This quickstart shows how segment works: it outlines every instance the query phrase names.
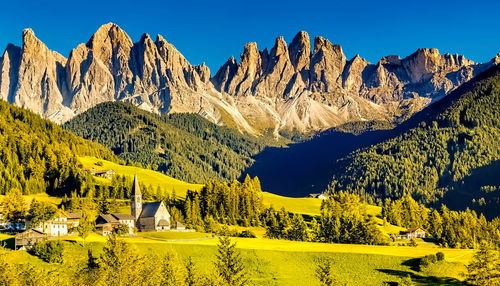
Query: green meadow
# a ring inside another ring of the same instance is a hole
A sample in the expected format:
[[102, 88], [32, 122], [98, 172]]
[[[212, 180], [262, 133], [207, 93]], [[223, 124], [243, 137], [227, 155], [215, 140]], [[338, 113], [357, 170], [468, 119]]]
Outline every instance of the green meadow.
[[[417, 285], [463, 285], [461, 273], [465, 271], [465, 265], [472, 255], [472, 250], [438, 248], [421, 246], [417, 247], [328, 244], [265, 239], [233, 238], [241, 255], [252, 285], [319, 285], [314, 276], [315, 264], [318, 258], [327, 257], [332, 260], [335, 277], [340, 285], [380, 285], [399, 282], [401, 278], [410, 275]], [[212, 275], [216, 251], [217, 239], [210, 234], [196, 233], [166, 232], [164, 233], [139, 233], [140, 237], [122, 237], [142, 254], [163, 255], [174, 252], [182, 259], [191, 257], [203, 275]], [[87, 239], [85, 248], [79, 237], [65, 237], [65, 266], [74, 267], [86, 260], [87, 247], [91, 247], [96, 254], [100, 253], [105, 242], [105, 237], [94, 234]], [[2, 250], [0, 253], [6, 254], [9, 260], [14, 263], [30, 263], [52, 269], [58, 265], [45, 263], [23, 251], [14, 251]], [[446, 260], [431, 266], [421, 272], [414, 270], [415, 258], [440, 251], [445, 252]], [[0, 239], [10, 239], [5, 234]]]

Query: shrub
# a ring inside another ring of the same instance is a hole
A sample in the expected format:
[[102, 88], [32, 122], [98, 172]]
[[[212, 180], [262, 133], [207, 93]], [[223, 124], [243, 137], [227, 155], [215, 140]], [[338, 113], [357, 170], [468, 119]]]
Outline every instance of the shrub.
[[437, 259], [436, 255], [432, 254], [430, 254], [425, 256], [420, 259], [418, 267], [419, 271], [421, 271], [425, 268], [429, 266], [429, 265], [434, 263], [438, 260]]
[[30, 252], [44, 261], [50, 263], [63, 263], [63, 256], [64, 246], [62, 242], [58, 241], [47, 241], [45, 242], [39, 242], [34, 245]]
[[436, 257], [437, 261], [443, 261], [445, 258], [445, 254], [442, 252], [438, 252], [437, 254], [436, 252]]

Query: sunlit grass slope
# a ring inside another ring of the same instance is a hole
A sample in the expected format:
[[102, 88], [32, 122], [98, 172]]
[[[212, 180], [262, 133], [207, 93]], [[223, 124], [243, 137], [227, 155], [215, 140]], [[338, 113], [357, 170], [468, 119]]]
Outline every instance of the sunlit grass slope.
[[[158, 172], [137, 167], [120, 165], [112, 162], [91, 157], [78, 157], [84, 168], [94, 168], [98, 170], [109, 169], [115, 170], [116, 174], [132, 177], [136, 174], [141, 182], [141, 183], [155, 187], [160, 186], [165, 190], [171, 192], [175, 189], [176, 194], [181, 197], [185, 196], [187, 190], [199, 190], [204, 186], [199, 184], [191, 184], [173, 178]], [[102, 162], [102, 166], [95, 165], [96, 162]], [[110, 181], [105, 179], [101, 179], [102, 182]]]
[[[335, 276], [339, 281], [340, 285], [383, 285], [383, 282], [399, 282], [401, 277], [411, 274], [416, 277], [417, 285], [434, 285], [441, 281], [448, 280], [444, 277], [460, 278], [460, 274], [465, 270], [464, 264], [469, 262], [473, 250], [421, 247], [378, 246], [362, 245], [328, 244], [266, 239], [231, 238], [236, 243], [248, 272], [250, 280], [252, 285], [319, 285], [314, 277], [315, 261], [320, 257], [328, 257], [332, 259]], [[130, 243], [139, 251], [146, 254], [164, 255], [173, 251], [179, 254], [181, 258], [192, 257], [200, 271], [206, 275], [213, 273], [213, 261], [215, 260], [217, 239], [204, 239], [205, 234], [195, 233], [188, 234], [172, 233], [139, 233], [139, 235], [156, 236], [161, 239], [179, 239], [180, 241], [164, 241], [143, 237], [127, 237], [119, 238]], [[446, 262], [440, 262], [439, 267], [430, 267], [424, 272], [415, 272], [406, 263], [411, 259], [438, 252], [445, 252]], [[80, 243], [68, 244], [66, 254], [76, 260], [85, 260], [85, 249]], [[101, 250], [106, 238], [95, 234], [86, 239], [86, 245], [95, 249], [98, 254]], [[188, 239], [197, 237], [201, 240], [189, 241]], [[79, 238], [71, 238], [79, 241]]]

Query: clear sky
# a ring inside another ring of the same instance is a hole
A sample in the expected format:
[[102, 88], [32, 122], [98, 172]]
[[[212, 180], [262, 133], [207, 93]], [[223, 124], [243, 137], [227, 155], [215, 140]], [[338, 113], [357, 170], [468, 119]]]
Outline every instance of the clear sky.
[[319, 0], [243, 1], [239, 0], [227, 1], [206, 0], [160, 1], [110, 1], [102, 0], [70, 1], [10, 0], [2, 2], [2, 12], [0, 18], [0, 46], [2, 50], [8, 43], [21, 44], [21, 32], [23, 28], [32, 27], [38, 37], [50, 47], [66, 56], [79, 43], [86, 42], [100, 25], [110, 22], [118, 23], [136, 42], [145, 31], [152, 35], [161, 34], [172, 43], [194, 64], [207, 63], [213, 74], [232, 55], [238, 59], [246, 42], [255, 41], [260, 48], [271, 48], [276, 37], [282, 35], [289, 42], [298, 31], [305, 30], [313, 37], [319, 35], [327, 38], [334, 43], [342, 45], [348, 59], [357, 54], [375, 63], [383, 56], [391, 54], [408, 55], [420, 47], [437, 48], [443, 53], [458, 53], [478, 62], [487, 61], [500, 52], [500, 0], [453, 0], [424, 0], [420, 1], [402, 0], [327, 1]]

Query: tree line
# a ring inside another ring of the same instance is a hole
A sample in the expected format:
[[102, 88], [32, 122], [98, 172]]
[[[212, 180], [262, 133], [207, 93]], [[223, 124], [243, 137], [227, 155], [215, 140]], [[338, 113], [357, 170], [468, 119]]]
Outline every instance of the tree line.
[[498, 217], [490, 221], [487, 220], [485, 216], [469, 209], [462, 211], [452, 211], [443, 205], [440, 209], [430, 209], [414, 200], [409, 194], [396, 201], [386, 200], [382, 209], [382, 217], [389, 223], [407, 228], [420, 227], [426, 230], [430, 235], [436, 239], [436, 242], [446, 247], [459, 248], [477, 248], [482, 240], [495, 244], [500, 242], [500, 218]]
[[85, 140], [61, 128], [55, 124], [27, 110], [12, 105], [4, 101], [0, 101], [0, 195], [12, 189], [18, 189], [25, 194], [32, 194], [45, 192], [56, 194], [76, 188], [86, 179], [84, 174], [77, 166], [77, 156], [93, 156], [117, 162], [118, 158], [108, 149], [100, 144]]
[[[498, 66], [472, 85], [472, 88], [450, 96], [450, 105], [438, 116], [422, 122], [416, 127], [383, 142], [358, 150], [339, 160], [334, 167], [334, 174], [327, 191], [331, 193], [342, 190], [357, 194], [367, 202], [381, 205], [386, 198], [397, 199], [409, 193], [420, 202], [432, 206], [454, 203], [465, 209], [467, 207], [477, 207], [479, 202], [484, 206], [476, 209], [489, 210], [487, 215], [494, 217], [500, 214], [500, 200], [491, 198], [498, 198], [499, 192], [495, 186], [500, 185], [498, 177], [484, 175], [470, 183], [466, 189], [462, 188], [463, 182], [473, 175], [479, 176], [484, 170], [480, 167], [486, 167], [500, 160], [500, 120], [498, 115], [500, 111], [500, 70]], [[488, 180], [491, 186], [483, 186]], [[492, 204], [488, 209], [484, 204]]]
[[277, 144], [273, 140], [269, 141], [267, 137], [259, 138], [243, 134], [235, 130], [214, 124], [195, 114], [158, 115], [141, 110], [131, 104], [120, 102], [107, 102], [96, 106], [68, 121], [63, 127], [84, 138], [98, 142], [108, 147], [122, 159], [141, 163], [143, 167], [160, 171], [178, 179], [195, 183], [204, 183], [210, 179], [225, 180], [233, 180], [238, 178], [243, 170], [253, 162], [252, 156], [258, 153], [268, 144]]

